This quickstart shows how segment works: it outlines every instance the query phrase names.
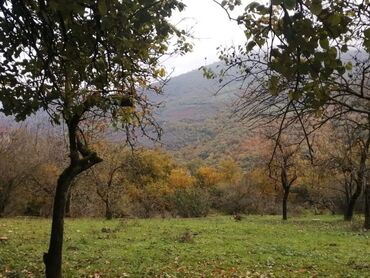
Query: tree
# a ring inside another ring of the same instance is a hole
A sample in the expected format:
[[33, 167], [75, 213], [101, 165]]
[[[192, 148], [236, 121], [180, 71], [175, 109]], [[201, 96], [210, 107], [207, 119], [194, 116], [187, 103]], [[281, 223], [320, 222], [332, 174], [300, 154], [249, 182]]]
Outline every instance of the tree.
[[0, 163], [0, 169], [3, 169], [0, 173], [0, 218], [4, 215], [6, 207], [9, 205], [12, 195], [18, 188], [22, 186], [31, 175], [39, 166], [41, 162], [39, 157], [35, 154], [40, 147], [34, 141], [34, 133], [33, 135], [27, 127], [10, 127], [0, 133], [0, 154], [1, 158]]
[[235, 184], [240, 182], [243, 176], [241, 167], [233, 160], [231, 159], [225, 159], [221, 161], [220, 160], [219, 167], [220, 171], [223, 175], [223, 182], [231, 184]]
[[167, 201], [165, 197], [172, 193], [168, 180], [175, 165], [173, 161], [169, 155], [159, 150], [140, 149], [127, 157], [123, 170], [125, 174], [125, 182], [127, 185], [126, 191], [131, 200], [136, 204], [136, 214], [142, 217], [147, 218], [156, 212], [164, 213], [167, 208]]
[[209, 166], [201, 166], [197, 171], [196, 175], [198, 182], [201, 187], [209, 188], [213, 187], [224, 180], [224, 177], [222, 173], [217, 169], [213, 167]]
[[183, 34], [177, 30], [167, 21], [174, 9], [182, 10], [185, 6], [178, 0], [150, 1], [137, 0], [131, 1], [79, 0], [17, 1], [3, 0], [0, 4], [0, 100], [2, 104], [1, 111], [8, 115], [14, 115], [17, 120], [23, 120], [36, 111], [45, 110], [53, 124], [65, 124], [68, 136], [69, 164], [59, 176], [54, 199], [52, 227], [48, 252], [43, 255], [46, 268], [46, 276], [56, 278], [61, 277], [63, 235], [66, 200], [72, 181], [81, 173], [103, 161], [84, 138], [84, 132], [81, 123], [91, 117], [106, 118], [112, 121], [116, 128], [120, 128], [125, 131], [127, 137], [131, 142], [137, 127], [145, 134], [149, 135], [145, 130], [146, 125], [157, 126], [150, 113], [153, 107], [147, 95], [151, 91], [159, 92], [161, 88], [151, 82], [164, 76], [164, 71], [159, 65], [159, 58], [167, 53], [169, 36], [176, 34], [181, 39], [176, 51], [184, 53], [189, 49], [188, 44], [184, 43]]
[[183, 168], [175, 168], [173, 169], [172, 169], [169, 175], [168, 180], [169, 185], [172, 190], [179, 188], [185, 189], [186, 188], [192, 187], [195, 183], [195, 179]]
[[270, 137], [270, 140], [273, 140], [274, 146], [273, 154], [270, 161], [268, 166], [271, 178], [280, 184], [283, 191], [282, 204], [282, 214], [283, 220], [287, 220], [287, 207], [288, 199], [291, 189], [293, 185], [296, 181], [298, 177], [297, 172], [297, 153], [299, 152], [300, 148], [299, 144], [293, 143], [284, 136], [284, 139], [275, 137]]
[[125, 164], [125, 160], [127, 159], [127, 150], [118, 144], [112, 144], [100, 142], [99, 145], [99, 149], [103, 159], [105, 161], [99, 165], [97, 165], [91, 169], [90, 174], [91, 178], [96, 186], [96, 191], [98, 195], [103, 202], [105, 206], [105, 216], [108, 220], [112, 219], [114, 215], [113, 204], [122, 193], [123, 195], [124, 177], [123, 172]]
[[343, 128], [342, 150], [340, 154], [336, 159], [340, 166], [344, 177], [344, 190], [346, 205], [346, 209], [344, 213], [344, 220], [348, 221], [352, 220], [355, 207], [357, 201], [363, 192], [365, 186], [367, 170], [367, 163], [370, 145], [370, 130], [367, 131], [362, 129], [358, 129], [349, 122], [346, 122]]
[[[325, 122], [355, 114], [360, 118], [359, 123], [365, 130], [369, 130], [369, 77], [370, 25], [368, 19], [370, 11], [368, 1], [290, 0], [278, 0], [265, 3], [253, 2], [247, 5], [243, 14], [235, 20], [245, 27], [246, 41], [244, 46], [236, 47], [220, 53], [221, 58], [229, 67], [239, 71], [230, 79], [245, 81], [246, 87], [235, 110], [244, 118], [255, 119], [263, 116], [267, 122], [278, 118], [281, 122], [280, 129], [291, 123], [299, 123], [302, 127], [305, 138]], [[241, 1], [230, 0], [218, 3], [229, 12], [236, 5], [240, 5]], [[365, 227], [370, 229], [370, 207], [365, 204]], [[308, 130], [306, 124], [312, 115], [320, 120], [316, 126], [310, 125]], [[229, 70], [225, 70], [220, 73], [225, 83], [230, 83]], [[370, 204], [370, 198], [367, 194], [370, 190], [367, 185], [365, 189], [366, 204]], [[206, 71], [209, 77], [213, 74]]]

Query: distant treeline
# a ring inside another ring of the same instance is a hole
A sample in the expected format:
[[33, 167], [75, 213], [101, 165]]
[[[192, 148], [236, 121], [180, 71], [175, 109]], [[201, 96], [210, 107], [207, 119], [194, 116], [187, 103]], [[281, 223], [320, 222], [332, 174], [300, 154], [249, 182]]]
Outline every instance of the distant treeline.
[[[347, 211], [351, 193], [355, 187], [355, 182], [349, 180], [348, 172], [355, 174], [360, 148], [353, 142], [351, 156], [348, 156], [348, 144], [342, 149], [333, 143], [334, 137], [338, 140], [342, 140], [334, 128], [326, 128], [315, 141], [316, 156], [315, 163], [311, 162], [304, 147], [297, 148], [287, 147], [279, 154], [275, 156], [273, 163], [269, 161], [274, 143], [260, 134], [249, 136], [245, 141], [242, 150], [248, 158], [248, 168], [240, 167], [239, 162], [225, 154], [219, 153], [220, 160], [194, 159], [185, 162], [174, 159], [170, 153], [160, 149], [139, 148], [133, 149], [106, 140], [104, 136], [91, 136], [91, 144], [101, 155], [104, 161], [74, 180], [68, 198], [66, 213], [71, 217], [161, 217], [202, 217], [212, 213], [239, 214], [280, 214], [286, 191], [282, 185], [281, 175], [284, 168], [284, 160], [290, 160], [285, 164], [289, 177], [295, 177], [289, 189], [289, 211], [296, 214], [309, 210], [315, 213], [342, 213]], [[4, 126], [1, 130], [0, 141], [0, 170], [0, 216], [16, 216], [20, 215], [50, 217], [52, 210], [52, 204], [57, 178], [68, 160], [66, 144], [62, 137], [46, 129]], [[361, 197], [357, 206], [361, 208]]]

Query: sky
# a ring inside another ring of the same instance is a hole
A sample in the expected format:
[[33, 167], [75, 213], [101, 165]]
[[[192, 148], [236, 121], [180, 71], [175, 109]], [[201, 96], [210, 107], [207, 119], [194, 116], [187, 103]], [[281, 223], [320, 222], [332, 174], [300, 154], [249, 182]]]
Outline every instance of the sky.
[[[188, 6], [184, 11], [175, 13], [171, 19], [172, 23], [179, 27], [189, 31], [194, 38], [190, 40], [193, 44], [193, 51], [183, 56], [175, 56], [167, 59], [164, 63], [168, 72], [172, 72], [171, 76], [175, 76], [196, 69], [200, 67], [217, 61], [217, 47], [222, 46], [229, 46], [234, 44], [238, 45], [245, 40], [243, 29], [234, 21], [230, 21], [225, 11], [219, 6], [211, 0], [184, 0], [183, 2]], [[243, 3], [250, 1], [243, 1]], [[241, 13], [240, 9], [238, 12]]]

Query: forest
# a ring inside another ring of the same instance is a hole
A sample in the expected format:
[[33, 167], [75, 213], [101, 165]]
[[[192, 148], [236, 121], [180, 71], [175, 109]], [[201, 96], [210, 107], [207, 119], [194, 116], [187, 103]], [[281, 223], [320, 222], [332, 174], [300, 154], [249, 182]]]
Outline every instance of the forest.
[[0, 277], [277, 277], [367, 277], [370, 270], [370, 14], [370, 0], [273, 0], [269, 1], [227, 0], [204, 0], [244, 33], [243, 43], [230, 43], [211, 50], [217, 54], [218, 60], [174, 77], [163, 62], [172, 57], [186, 57], [197, 50], [197, 40], [190, 30], [172, 22], [173, 18], [186, 12], [187, 6], [196, 5], [189, 0], [0, 0]]

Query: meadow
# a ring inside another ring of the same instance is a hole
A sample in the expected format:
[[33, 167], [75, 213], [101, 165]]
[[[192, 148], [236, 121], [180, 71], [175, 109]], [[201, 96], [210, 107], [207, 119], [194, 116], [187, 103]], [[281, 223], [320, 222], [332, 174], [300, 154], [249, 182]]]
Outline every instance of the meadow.
[[[63, 269], [64, 277], [235, 277], [369, 277], [370, 269], [370, 233], [362, 230], [360, 218], [351, 223], [344, 223], [341, 216], [308, 216], [292, 218], [283, 223], [280, 216], [244, 216], [240, 222], [228, 216], [216, 216], [194, 219], [120, 219], [108, 221], [100, 219], [66, 219]], [[49, 219], [14, 218], [0, 220], [0, 236], [8, 238], [0, 242], [0, 277], [43, 277], [42, 255], [48, 245], [50, 223]]]

